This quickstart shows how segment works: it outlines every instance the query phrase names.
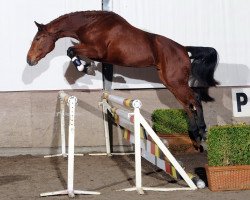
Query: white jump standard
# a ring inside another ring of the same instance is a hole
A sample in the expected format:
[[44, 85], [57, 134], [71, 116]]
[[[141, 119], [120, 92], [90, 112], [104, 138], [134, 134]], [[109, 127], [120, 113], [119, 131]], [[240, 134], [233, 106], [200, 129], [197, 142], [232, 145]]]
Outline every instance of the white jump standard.
[[[121, 190], [128, 191], [136, 191], [140, 194], [144, 194], [144, 191], [148, 190], [155, 191], [164, 191], [187, 190], [194, 190], [198, 188], [196, 186], [174, 157], [153, 130], [140, 113], [140, 109], [142, 105], [139, 100], [135, 100], [127, 99], [117, 96], [108, 94], [104, 92], [102, 100], [103, 112], [107, 113], [108, 110], [113, 116], [118, 115], [119, 118], [121, 118], [123, 123], [131, 125], [132, 122], [133, 126], [135, 150], [135, 175], [136, 179], [135, 180], [136, 184], [135, 187], [123, 189]], [[175, 188], [166, 188], [144, 187], [142, 185], [141, 158], [141, 139], [140, 134], [141, 136], [141, 124], [148, 134], [174, 167], [180, 175], [185, 181], [189, 187]], [[133, 112], [129, 113], [126, 111], [122, 111], [120, 108], [118, 113], [116, 109], [112, 109], [110, 102], [115, 103], [127, 108], [133, 109]], [[105, 132], [106, 141], [107, 153], [111, 153], [110, 152], [109, 144], [110, 145], [108, 129], [107, 124], [107, 119], [104, 118]], [[119, 122], [117, 123], [122, 126]]]
[[[67, 189], [65, 190], [55, 191], [53, 192], [41, 193], [40, 196], [44, 197], [46, 196], [63, 195], [67, 195], [70, 197], [74, 197], [76, 193], [77, 194], [94, 195], [99, 195], [100, 193], [101, 192], [89, 191], [75, 190], [74, 187], [74, 150], [75, 130], [75, 108], [77, 104], [77, 98], [74, 96], [70, 96], [65, 93], [62, 90], [59, 94], [60, 100], [67, 104], [69, 108], [69, 130], [68, 135], [69, 133], [68, 140], [68, 170], [67, 185]], [[62, 154], [58, 154], [61, 155], [66, 156], [65, 149], [65, 133], [63, 130], [62, 136], [62, 140], [64, 144], [63, 146], [62, 144]], [[61, 120], [61, 125], [65, 125], [63, 120], [62, 122]], [[64, 117], [64, 113], [63, 111], [63, 115]]]
[[[46, 158], [55, 157], [64, 156], [62, 157], [67, 157], [68, 154], [66, 152], [65, 131], [65, 106], [69, 104], [69, 98], [73, 98], [73, 96], [70, 96], [63, 91], [60, 91], [58, 94], [58, 98], [60, 101], [60, 113], [58, 113], [60, 116], [60, 124], [61, 142], [61, 153], [57, 154], [43, 156]], [[79, 154], [73, 154], [76, 156], [82, 156], [85, 154], [81, 154], [77, 153]], [[77, 98], [76, 101], [75, 105], [77, 105]], [[76, 98], [75, 96], [74, 98]]]

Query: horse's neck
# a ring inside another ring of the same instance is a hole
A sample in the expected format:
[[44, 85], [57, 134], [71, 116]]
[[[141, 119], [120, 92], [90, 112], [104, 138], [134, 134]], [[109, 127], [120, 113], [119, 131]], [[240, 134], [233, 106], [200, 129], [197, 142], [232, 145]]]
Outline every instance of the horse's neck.
[[54, 31], [52, 31], [57, 37], [57, 39], [64, 37], [71, 37], [79, 40], [77, 33], [80, 28], [88, 30], [91, 24], [92, 25], [96, 23], [96, 22], [100, 22], [100, 20], [104, 20], [105, 16], [109, 18], [109, 15], [103, 15], [108, 13], [108, 12], [103, 14], [103, 12], [101, 11], [83, 11], [81, 12], [77, 12], [69, 14], [64, 15], [56, 19], [49, 24], [50, 28]]
[[49, 25], [51, 32], [56, 35], [56, 38], [59, 39], [65, 37], [71, 37], [77, 39], [78, 39], [78, 37], [77, 33], [76, 33], [79, 28], [83, 26], [83, 24], [75, 23], [73, 23], [74, 18], [64, 18], [64, 19], [52, 21]]
[[66, 37], [71, 37], [72, 38], [79, 39], [78, 36], [75, 31], [67, 30], [62, 30], [64, 31], [60, 31], [57, 35], [57, 39], [58, 39]]
[[75, 28], [68, 26], [61, 26], [63, 27], [58, 27], [53, 33], [55, 34], [57, 39], [63, 38], [66, 37], [71, 37], [77, 39], [78, 39], [78, 37], [76, 33], [76, 28]]

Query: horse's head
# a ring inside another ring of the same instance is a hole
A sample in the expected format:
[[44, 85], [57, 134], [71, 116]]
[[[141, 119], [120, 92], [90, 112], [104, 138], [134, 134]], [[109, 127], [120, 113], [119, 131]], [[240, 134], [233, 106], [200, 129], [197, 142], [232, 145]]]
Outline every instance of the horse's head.
[[27, 63], [32, 66], [37, 64], [39, 60], [46, 56], [46, 55], [54, 49], [55, 45], [56, 38], [55, 34], [50, 33], [46, 26], [47, 25], [40, 24], [36, 22], [35, 23], [38, 28], [38, 31], [34, 38], [28, 53], [27, 56]]

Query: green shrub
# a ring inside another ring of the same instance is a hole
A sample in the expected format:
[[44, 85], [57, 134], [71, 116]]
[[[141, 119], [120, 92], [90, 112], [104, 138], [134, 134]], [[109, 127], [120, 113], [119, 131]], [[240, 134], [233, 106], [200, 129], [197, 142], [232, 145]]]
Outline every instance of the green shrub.
[[219, 166], [246, 165], [250, 165], [250, 125], [226, 125], [224, 126], [219, 126], [213, 127], [209, 129], [208, 138], [208, 166]]
[[188, 121], [186, 113], [181, 109], [156, 109], [152, 114], [153, 129], [157, 132], [160, 133], [164, 134], [185, 133], [187, 134], [188, 132]]

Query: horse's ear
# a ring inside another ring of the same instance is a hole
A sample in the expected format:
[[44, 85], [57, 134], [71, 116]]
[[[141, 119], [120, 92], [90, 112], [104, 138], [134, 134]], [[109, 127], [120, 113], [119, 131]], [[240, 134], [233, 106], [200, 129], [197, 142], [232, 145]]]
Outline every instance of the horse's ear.
[[34, 22], [38, 28], [39, 32], [40, 31], [44, 30], [45, 26], [45, 25], [37, 23], [35, 20]]

